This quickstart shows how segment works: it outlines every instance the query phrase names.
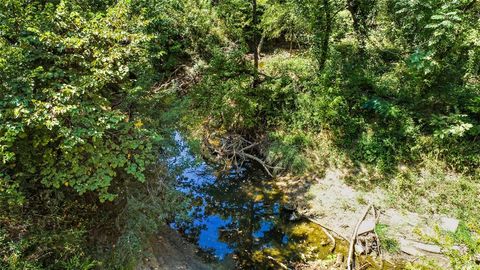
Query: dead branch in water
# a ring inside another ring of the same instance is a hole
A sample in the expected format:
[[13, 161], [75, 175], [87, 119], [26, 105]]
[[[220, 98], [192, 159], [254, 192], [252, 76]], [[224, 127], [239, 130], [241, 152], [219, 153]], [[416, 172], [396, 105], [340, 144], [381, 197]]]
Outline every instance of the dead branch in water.
[[306, 216], [302, 215], [302, 217], [304, 217], [309, 220], [309, 221], [313, 223], [330, 232], [331, 232], [337, 236], [347, 241], [348, 241], [347, 237], [344, 236], [330, 228], [325, 226], [316, 220]]
[[328, 230], [321, 226], [320, 227], [323, 231], [329, 238], [331, 242], [332, 246], [330, 250], [330, 253], [333, 253], [336, 247], [336, 243], [335, 239], [328, 231]]
[[332, 244], [332, 246], [330, 250], [331, 253], [333, 253], [336, 247], [336, 241], [329, 231], [331, 231], [335, 234], [343, 238], [345, 238], [334, 231], [330, 229], [329, 229], [313, 219], [308, 217], [304, 216], [306, 219], [315, 224], [318, 225], [329, 238]]
[[369, 211], [372, 206], [372, 204], [370, 203], [365, 210], [364, 213], [358, 221], [351, 238], [350, 243], [348, 256], [347, 263], [347, 269], [350, 270], [355, 269], [351, 267], [354, 266], [354, 251], [356, 239], [359, 227], [360, 227], [360, 225], [367, 215]]
[[218, 146], [212, 146], [208, 139], [206, 141], [210, 150], [217, 156], [217, 159], [221, 159], [225, 161], [226, 164], [230, 163], [234, 166], [241, 167], [246, 160], [251, 160], [255, 161], [261, 165], [269, 176], [273, 177], [271, 170], [282, 169], [281, 167], [271, 166], [267, 162], [256, 156], [250, 153], [254, 148], [259, 146], [261, 144], [258, 142], [252, 142], [248, 140], [237, 134], [233, 134], [220, 138], [220, 142]]

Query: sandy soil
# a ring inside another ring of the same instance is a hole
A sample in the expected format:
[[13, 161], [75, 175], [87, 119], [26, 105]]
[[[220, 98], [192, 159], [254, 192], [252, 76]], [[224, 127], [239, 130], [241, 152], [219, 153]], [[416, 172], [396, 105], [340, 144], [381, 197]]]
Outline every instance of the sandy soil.
[[[350, 239], [357, 223], [362, 216], [368, 204], [372, 203], [380, 214], [377, 222], [388, 226], [387, 236], [396, 240], [399, 244], [401, 252], [394, 254], [386, 254], [385, 259], [392, 261], [400, 260], [415, 261], [422, 259], [434, 260], [439, 266], [449, 269], [448, 260], [439, 247], [429, 243], [425, 243], [420, 234], [433, 236], [435, 226], [447, 229], [451, 223], [448, 217], [436, 215], [422, 215], [393, 208], [381, 208], [387, 204], [385, 192], [380, 189], [365, 191], [359, 191], [348, 185], [343, 181], [346, 174], [339, 170], [328, 170], [323, 177], [312, 176], [306, 177], [285, 177], [281, 178], [278, 185], [287, 191], [287, 195], [299, 213], [312, 219], [333, 231], [339, 236], [348, 240]], [[374, 219], [373, 210], [368, 218]]]

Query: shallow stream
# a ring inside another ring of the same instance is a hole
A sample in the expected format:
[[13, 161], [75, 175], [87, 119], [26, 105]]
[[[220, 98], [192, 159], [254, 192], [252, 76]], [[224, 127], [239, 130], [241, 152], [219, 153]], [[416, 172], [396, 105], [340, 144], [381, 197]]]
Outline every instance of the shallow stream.
[[[184, 237], [198, 246], [203, 257], [218, 268], [225, 269], [286, 269], [302, 263], [321, 259], [335, 261], [334, 253], [346, 254], [348, 249], [347, 242], [337, 239], [335, 250], [332, 254], [332, 246], [328, 237], [318, 225], [296, 217], [294, 211], [289, 208], [284, 195], [261, 169], [248, 164], [243, 170], [225, 174], [204, 162], [200, 162], [185, 169], [179, 178], [178, 189], [191, 199], [192, 203], [188, 219], [179, 219], [170, 226], [175, 229]], [[178, 133], [176, 139], [183, 149], [177, 162], [194, 161], [194, 157]], [[364, 269], [379, 269], [377, 266]]]

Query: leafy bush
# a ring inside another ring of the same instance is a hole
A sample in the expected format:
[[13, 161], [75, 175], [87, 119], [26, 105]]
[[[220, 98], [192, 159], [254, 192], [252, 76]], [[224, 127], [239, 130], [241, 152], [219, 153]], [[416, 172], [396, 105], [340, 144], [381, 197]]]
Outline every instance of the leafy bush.
[[2, 61], [1, 76], [3, 80], [0, 105], [1, 116], [0, 138], [2, 159], [1, 168], [2, 185], [22, 187], [29, 184], [39, 183], [51, 188], [71, 187], [81, 194], [90, 191], [97, 191], [102, 201], [114, 199], [115, 195], [107, 191], [116, 174], [125, 173], [140, 181], [144, 181], [145, 163], [152, 161], [151, 150], [155, 134], [142, 127], [142, 119], [134, 114], [135, 98], [141, 96], [147, 82], [145, 76], [149, 76], [149, 62], [144, 45], [150, 38], [141, 32], [144, 22], [140, 15], [130, 14], [127, 3], [121, 2], [94, 16], [84, 12], [80, 5], [65, 1], [56, 5], [33, 3], [23, 9], [18, 3], [8, 1], [2, 4], [9, 17], [3, 17], [4, 34], [1, 40]]
[[[168, 205], [167, 193], [173, 193], [171, 183], [162, 182], [166, 177], [153, 179], [157, 185], [163, 185], [162, 193], [153, 202], [141, 183], [152, 181], [148, 171], [158, 158], [160, 147], [167, 145], [159, 133], [168, 134], [168, 128], [159, 129], [158, 120], [150, 117], [165, 109], [162, 97], [154, 96], [150, 88], [156, 79], [164, 77], [160, 74], [172, 68], [171, 58], [165, 54], [174, 53], [178, 44], [168, 39], [182, 31], [164, 31], [171, 22], [142, 8], [142, 1], [24, 1], [7, 0], [0, 4], [0, 122], [0, 228], [2, 240], [0, 244], [0, 269], [90, 269], [100, 266], [107, 256], [102, 253], [118, 238], [125, 239], [121, 235], [136, 235], [141, 246], [135, 249], [140, 253], [148, 242], [142, 241], [175, 210], [179, 204]], [[114, 223], [114, 219], [126, 208], [131, 209], [131, 202], [125, 206], [125, 202], [130, 195], [137, 203], [156, 208], [142, 228], [127, 228], [126, 221]], [[91, 248], [97, 230], [102, 231], [104, 238]], [[136, 258], [121, 255], [122, 259], [135, 261], [140, 258], [137, 253], [128, 253]], [[105, 224], [118, 224], [112, 227]]]

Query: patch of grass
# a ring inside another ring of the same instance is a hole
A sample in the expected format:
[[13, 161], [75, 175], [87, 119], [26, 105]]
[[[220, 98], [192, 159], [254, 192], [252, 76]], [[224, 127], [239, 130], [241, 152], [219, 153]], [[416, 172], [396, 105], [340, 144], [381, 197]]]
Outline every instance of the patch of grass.
[[379, 223], [375, 227], [375, 231], [377, 234], [380, 241], [381, 247], [383, 249], [390, 253], [397, 253], [400, 251], [400, 247], [398, 241], [388, 236], [388, 225]]
[[341, 209], [343, 209], [345, 211], [355, 211], [355, 208], [350, 201], [343, 199], [341, 199], [340, 202]]
[[387, 191], [389, 192], [391, 202], [396, 207], [400, 207], [412, 211], [422, 213], [438, 213], [459, 218], [466, 221], [479, 222], [478, 215], [480, 211], [480, 205], [477, 200], [480, 196], [480, 177], [465, 175], [449, 171], [447, 164], [431, 158], [426, 157], [418, 168], [404, 168], [398, 171], [388, 185]]
[[280, 168], [284, 170], [290, 171], [298, 174], [305, 171], [309, 163], [303, 154], [303, 150], [309, 143], [310, 138], [306, 135], [300, 132], [286, 135], [282, 132], [270, 133], [271, 140], [274, 142], [270, 146], [266, 155], [268, 163], [273, 164]]
[[452, 269], [480, 269], [480, 265], [475, 263], [475, 258], [480, 252], [480, 229], [477, 222], [469, 224], [461, 222], [455, 233], [441, 231], [437, 228], [435, 238], [427, 239], [442, 247], [445, 254], [449, 257]]
[[359, 204], [363, 205], [367, 205], [367, 203], [368, 203], [366, 198], [365, 198], [364, 194], [361, 194], [357, 196], [356, 199]]

